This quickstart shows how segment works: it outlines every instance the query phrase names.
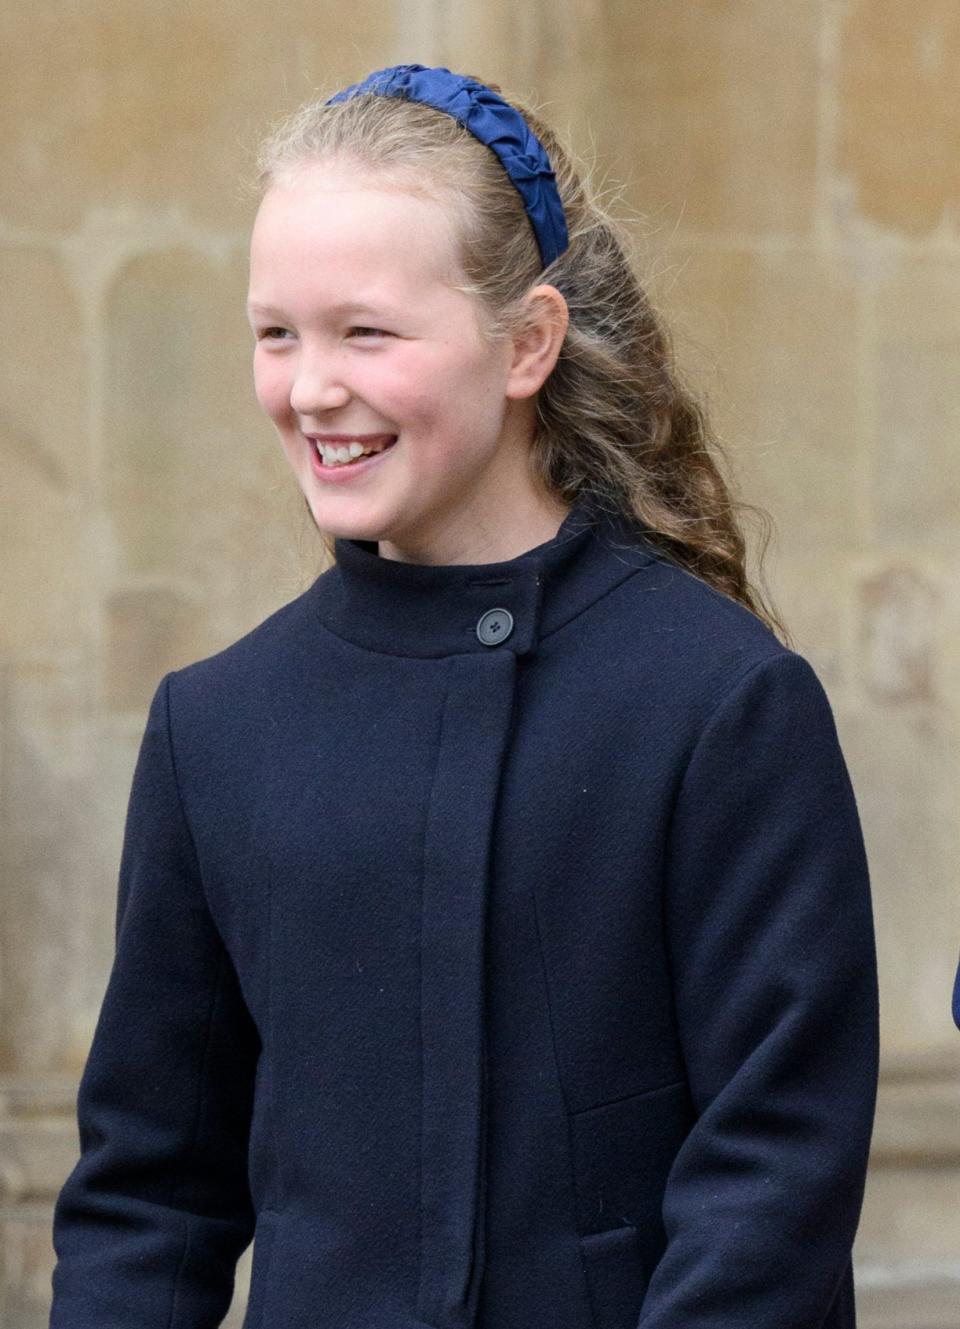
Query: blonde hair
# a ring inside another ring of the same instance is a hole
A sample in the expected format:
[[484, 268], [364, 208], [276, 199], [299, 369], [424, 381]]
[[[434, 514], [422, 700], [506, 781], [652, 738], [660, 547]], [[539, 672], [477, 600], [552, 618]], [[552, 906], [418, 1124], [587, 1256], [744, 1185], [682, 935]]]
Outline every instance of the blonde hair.
[[[448, 212], [457, 238], [465, 283], [458, 288], [477, 298], [487, 336], [494, 340], [517, 333], [524, 323], [523, 296], [542, 281], [559, 289], [569, 308], [569, 325], [554, 369], [538, 392], [530, 462], [540, 486], [567, 505], [584, 495], [642, 527], [644, 536], [662, 555], [753, 612], [790, 646], [789, 631], [746, 575], [746, 544], [737, 515], [749, 512], [764, 527], [760, 565], [769, 539], [770, 518], [763, 509], [734, 497], [724, 455], [702, 408], [676, 368], [669, 334], [633, 271], [626, 232], [595, 195], [588, 172], [543, 121], [521, 101], [505, 98], [521, 113], [549, 154], [567, 220], [570, 247], [545, 270], [521, 197], [494, 153], [452, 117], [432, 107], [396, 97], [366, 93], [328, 105], [325, 97], [313, 99], [280, 121], [259, 144], [252, 188], [257, 195], [315, 162], [340, 159], [375, 174], [384, 186], [430, 197]], [[503, 97], [499, 85], [480, 79]]]

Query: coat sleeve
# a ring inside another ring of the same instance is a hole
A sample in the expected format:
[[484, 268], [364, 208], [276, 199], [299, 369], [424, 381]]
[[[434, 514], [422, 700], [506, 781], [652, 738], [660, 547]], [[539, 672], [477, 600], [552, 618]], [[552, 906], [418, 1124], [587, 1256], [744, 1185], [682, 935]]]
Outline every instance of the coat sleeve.
[[252, 1238], [255, 1219], [247, 1182], [246, 1155], [259, 1038], [239, 988], [235, 972], [207, 907], [194, 846], [177, 787], [169, 723], [169, 673], [154, 693], [136, 764], [128, 804], [119, 873], [114, 960], [77, 1098], [80, 1157], [56, 1199], [53, 1221], [54, 1266], [50, 1329], [209, 1329], [219, 1325], [232, 1299], [236, 1260]]
[[877, 1092], [879, 1016], [875, 941], [867, 861], [855, 799], [825, 690], [804, 657], [787, 650], [752, 666], [721, 702], [702, 731], [683, 776], [670, 828], [664, 918], [677, 1021], [696, 1119], [675, 1158], [661, 1204], [667, 1247], [651, 1274], [638, 1329], [813, 1329], [844, 1304], [852, 1318], [852, 1247], [862, 1202]]

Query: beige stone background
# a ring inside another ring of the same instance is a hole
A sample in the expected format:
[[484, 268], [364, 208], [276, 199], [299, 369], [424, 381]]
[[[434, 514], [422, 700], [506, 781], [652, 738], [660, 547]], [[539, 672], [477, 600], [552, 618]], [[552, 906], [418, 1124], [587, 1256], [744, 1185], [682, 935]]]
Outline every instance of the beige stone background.
[[[243, 315], [251, 202], [237, 186], [267, 123], [308, 96], [400, 60], [453, 66], [531, 97], [609, 184], [620, 182], [643, 273], [675, 331], [680, 358], [707, 398], [747, 498], [766, 507], [777, 527], [765, 566], [774, 599], [829, 692], [860, 806], [873, 877], [882, 989], [883, 1079], [856, 1266], [863, 1329], [957, 1329], [960, 1324], [960, 1038], [948, 1009], [960, 938], [960, 10], [955, 0], [529, 0], [255, 3], [251, 0], [37, 0], [0, 16], [0, 717], [0, 1197], [2, 1329], [47, 1325], [51, 1203], [78, 1150], [73, 1101], [112, 957], [116, 875], [126, 797], [149, 698], [163, 673], [226, 645], [309, 584], [321, 553], [252, 388], [252, 339]], [[229, 1325], [240, 1325], [250, 1252], [246, 1253]]]

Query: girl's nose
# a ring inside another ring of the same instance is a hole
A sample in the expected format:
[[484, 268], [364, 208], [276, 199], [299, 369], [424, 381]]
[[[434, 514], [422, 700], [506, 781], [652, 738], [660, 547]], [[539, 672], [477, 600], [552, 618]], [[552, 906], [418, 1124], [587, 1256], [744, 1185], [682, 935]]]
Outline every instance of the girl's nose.
[[332, 371], [329, 362], [318, 358], [309, 362], [301, 358], [291, 386], [290, 395], [290, 408], [301, 417], [320, 417], [324, 412], [343, 406], [349, 399], [349, 390], [336, 373]]

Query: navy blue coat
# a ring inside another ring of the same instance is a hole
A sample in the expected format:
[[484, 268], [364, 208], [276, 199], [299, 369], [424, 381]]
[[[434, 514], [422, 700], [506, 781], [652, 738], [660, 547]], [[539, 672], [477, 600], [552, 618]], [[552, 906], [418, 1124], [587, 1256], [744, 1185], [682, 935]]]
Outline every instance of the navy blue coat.
[[[640, 533], [580, 502], [552, 539], [514, 559], [485, 565], [425, 566], [380, 559], [372, 542], [338, 540], [338, 564], [228, 649], [164, 675], [153, 697], [134, 775], [120, 865], [115, 958], [77, 1102], [81, 1155], [56, 1201], [52, 1329], [213, 1329], [231, 1302], [236, 1260], [255, 1235], [247, 1329], [851, 1329], [854, 1319], [851, 1250], [861, 1206], [876, 1097], [879, 999], [868, 871], [858, 812], [827, 696], [812, 667], [748, 611], [656, 554]], [[481, 616], [502, 609], [489, 645], [476, 632]]]

